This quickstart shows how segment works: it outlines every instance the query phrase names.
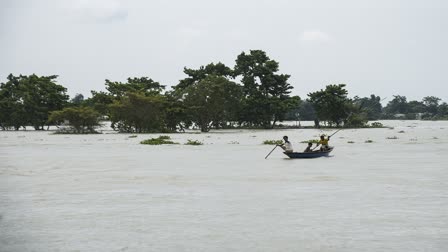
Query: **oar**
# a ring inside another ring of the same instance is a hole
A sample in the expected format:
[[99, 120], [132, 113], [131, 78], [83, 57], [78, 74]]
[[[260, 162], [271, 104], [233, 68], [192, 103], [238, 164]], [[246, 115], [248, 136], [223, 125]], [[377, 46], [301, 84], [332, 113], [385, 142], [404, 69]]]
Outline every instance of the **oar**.
[[341, 130], [343, 129], [339, 129], [331, 135], [328, 137], [331, 137]]
[[279, 146], [277, 144], [269, 153], [265, 158], [266, 160], [267, 158], [276, 148], [277, 147]]

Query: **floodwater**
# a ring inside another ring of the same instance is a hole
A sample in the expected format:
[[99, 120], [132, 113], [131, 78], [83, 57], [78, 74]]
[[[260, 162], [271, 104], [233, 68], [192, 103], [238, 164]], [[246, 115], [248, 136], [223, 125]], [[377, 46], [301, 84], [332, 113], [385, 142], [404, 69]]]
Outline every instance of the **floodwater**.
[[[307, 146], [298, 142], [316, 137], [323, 132], [330, 134], [334, 132], [309, 129], [273, 130], [229, 130], [198, 134], [190, 133], [169, 135], [181, 145], [152, 146], [138, 144], [143, 140], [159, 134], [140, 134], [135, 138], [129, 138], [130, 134], [121, 134], [81, 135], [53, 135], [48, 132], [21, 131], [17, 132], [0, 132], [0, 251], [290, 251], [448, 251], [448, 122], [406, 121], [385, 121], [384, 124], [395, 128], [369, 129], [349, 129], [338, 132], [329, 143], [335, 147], [331, 157], [308, 160], [289, 160], [277, 149], [267, 160], [263, 159], [273, 147], [260, 144], [265, 139], [278, 139], [287, 134], [296, 150], [302, 150]], [[202, 146], [182, 146], [188, 139], [204, 141]]]

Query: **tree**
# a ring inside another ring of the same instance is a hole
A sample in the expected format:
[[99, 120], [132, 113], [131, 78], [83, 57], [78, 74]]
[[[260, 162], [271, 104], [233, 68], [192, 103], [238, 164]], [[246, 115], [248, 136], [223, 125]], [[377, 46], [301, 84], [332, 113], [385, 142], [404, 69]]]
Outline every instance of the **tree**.
[[448, 119], [448, 104], [445, 102], [443, 102], [443, 103], [439, 105], [438, 110], [438, 117], [444, 119]]
[[439, 104], [439, 103], [441, 100], [440, 98], [433, 96], [427, 96], [422, 99], [423, 104], [426, 106], [426, 111], [431, 114], [436, 116]]
[[345, 88], [346, 84], [340, 84], [338, 85], [327, 85], [325, 89], [308, 94], [309, 98], [309, 102], [313, 105], [316, 111], [317, 116], [320, 121], [327, 121], [331, 124], [335, 124], [338, 126], [347, 118], [350, 112], [347, 106], [352, 102], [347, 98], [348, 92]]
[[70, 103], [76, 106], [77, 106], [81, 105], [84, 100], [84, 96], [81, 94], [76, 94], [70, 101]]
[[419, 101], [415, 101], [409, 101], [407, 105], [408, 107], [408, 113], [412, 113], [415, 114], [419, 113], [423, 113], [427, 112], [427, 109], [424, 103]]
[[92, 97], [85, 100], [84, 100], [83, 104], [87, 106], [91, 107], [97, 111], [102, 115], [109, 115], [109, 105], [111, 105], [116, 98], [112, 95], [108, 93], [101, 91], [99, 92], [91, 90]]
[[307, 100], [303, 102], [302, 102], [300, 106], [298, 111], [300, 119], [303, 120], [313, 121], [317, 117], [316, 112], [312, 104]]
[[166, 131], [164, 122], [165, 116], [165, 108], [166, 104], [165, 97], [158, 94], [156, 95], [146, 96], [140, 93], [129, 92], [124, 94], [112, 104], [109, 106], [110, 112], [110, 119], [112, 123], [112, 128], [121, 132], [129, 132], [127, 133], [135, 132], [140, 133], [147, 132], [162, 132]]
[[394, 95], [394, 99], [389, 102], [385, 108], [386, 113], [389, 114], [393, 115], [394, 114], [405, 114], [409, 112], [409, 105], [408, 105], [406, 96]]
[[120, 97], [130, 92], [143, 94], [146, 96], [161, 94], [159, 93], [164, 90], [165, 86], [161, 85], [158, 83], [147, 77], [142, 77], [138, 78], [134, 77], [135, 78], [128, 78], [126, 83], [118, 82], [113, 82], [106, 79], [106, 89], [112, 96], [116, 97]]
[[2, 121], [1, 124], [3, 128], [9, 127], [13, 127], [17, 130], [28, 125], [32, 125], [37, 130], [42, 130], [47, 123], [50, 112], [57, 110], [61, 110], [67, 102], [69, 97], [66, 94], [66, 88], [55, 83], [57, 75], [47, 76], [38, 76], [34, 74], [27, 76], [15, 76], [11, 74], [7, 78], [7, 82], [0, 85], [0, 96], [2, 101], [0, 107], [2, 116], [0, 117]]
[[236, 120], [236, 116], [238, 112], [242, 97], [242, 87], [222, 76], [208, 75], [203, 79], [189, 86], [183, 90], [184, 102], [187, 113], [191, 116], [191, 120], [200, 127], [201, 131], [205, 132], [209, 131], [211, 127], [222, 127], [229, 121]]
[[297, 99], [290, 100], [289, 94], [292, 87], [288, 82], [290, 75], [281, 74], [277, 74], [279, 66], [278, 62], [270, 59], [263, 50], [251, 50], [248, 55], [244, 52], [239, 55], [236, 60], [236, 64], [234, 70], [235, 76], [242, 76], [241, 82], [245, 85], [243, 89], [244, 94], [243, 108], [240, 121], [251, 125], [262, 126], [266, 128], [274, 127], [276, 122], [282, 119], [288, 111], [298, 106]]
[[377, 120], [381, 117], [382, 109], [381, 98], [373, 94], [369, 97], [360, 98], [358, 97], [354, 97], [353, 101], [359, 108], [360, 109], [366, 113], [366, 116], [368, 120]]
[[222, 76], [228, 78], [233, 77], [233, 70], [222, 63], [218, 62], [219, 63], [211, 63], [205, 66], [201, 66], [197, 69], [184, 68], [184, 72], [188, 77], [181, 80], [178, 85], [173, 88], [176, 90], [181, 90], [186, 88], [202, 80], [211, 75], [216, 76]]
[[65, 121], [68, 121], [68, 124], [73, 128], [67, 132], [72, 133], [82, 134], [87, 133], [96, 133], [95, 128], [99, 126], [99, 120], [100, 114], [92, 108], [88, 107], [69, 107], [59, 111], [54, 111], [50, 114], [49, 121], [56, 124], [60, 124]]

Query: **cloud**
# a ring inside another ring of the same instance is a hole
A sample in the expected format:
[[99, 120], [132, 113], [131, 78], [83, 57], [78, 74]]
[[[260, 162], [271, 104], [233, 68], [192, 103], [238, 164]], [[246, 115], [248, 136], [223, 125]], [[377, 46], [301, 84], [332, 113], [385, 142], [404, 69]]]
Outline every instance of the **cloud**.
[[105, 22], [125, 20], [128, 15], [128, 11], [123, 5], [121, 0], [73, 0], [68, 3], [73, 10], [83, 18], [88, 18], [92, 19], [96, 21]]
[[300, 39], [301, 41], [310, 42], [315, 42], [313, 41], [321, 42], [325, 42], [331, 40], [331, 38], [327, 33], [317, 30], [307, 30], [309, 31], [305, 31], [300, 35]]

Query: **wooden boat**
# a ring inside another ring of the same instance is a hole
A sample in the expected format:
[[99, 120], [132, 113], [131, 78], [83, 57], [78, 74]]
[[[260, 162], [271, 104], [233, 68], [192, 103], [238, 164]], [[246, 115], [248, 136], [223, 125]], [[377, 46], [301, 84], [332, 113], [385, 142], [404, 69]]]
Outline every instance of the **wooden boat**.
[[335, 147], [330, 147], [329, 150], [323, 151], [305, 152], [289, 152], [291, 153], [284, 152], [282, 152], [290, 158], [313, 158], [329, 156], [329, 154], [334, 148]]

